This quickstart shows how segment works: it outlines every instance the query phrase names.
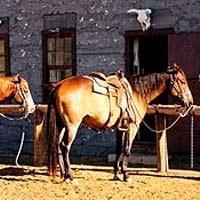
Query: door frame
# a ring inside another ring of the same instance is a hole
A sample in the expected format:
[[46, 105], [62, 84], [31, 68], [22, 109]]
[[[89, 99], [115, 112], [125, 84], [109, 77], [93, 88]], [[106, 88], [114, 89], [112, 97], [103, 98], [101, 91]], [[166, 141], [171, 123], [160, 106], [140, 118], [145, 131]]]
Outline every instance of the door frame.
[[144, 32], [139, 30], [133, 31], [125, 31], [125, 73], [130, 75], [131, 73], [131, 68], [130, 70], [131, 65], [132, 57], [131, 51], [132, 53], [131, 44], [134, 36], [135, 37], [143, 36], [148, 35], [148, 36], [159, 35], [164, 35], [175, 34], [175, 32], [173, 28], [165, 28], [163, 29], [151, 29], [147, 31]]

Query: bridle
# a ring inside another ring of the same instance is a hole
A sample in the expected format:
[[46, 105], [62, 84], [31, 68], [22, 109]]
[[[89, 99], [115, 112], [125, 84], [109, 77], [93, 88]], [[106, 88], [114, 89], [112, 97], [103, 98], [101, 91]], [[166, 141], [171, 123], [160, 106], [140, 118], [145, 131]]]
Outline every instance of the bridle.
[[26, 98], [24, 91], [21, 87], [19, 82], [17, 82], [16, 85], [16, 91], [17, 89], [15, 96], [18, 94], [22, 100], [22, 105], [23, 107], [27, 107], [28, 104]]
[[29, 113], [28, 108], [27, 110], [28, 104], [28, 103], [24, 92], [22, 88], [21, 87], [19, 82], [15, 82], [16, 86], [16, 91], [15, 96], [18, 95], [19, 95], [22, 101], [22, 107], [24, 111], [24, 116], [18, 117], [11, 117], [6, 115], [2, 113], [0, 113], [0, 116], [6, 119], [11, 120], [19, 120], [26, 119], [28, 117]]
[[[184, 96], [184, 95], [188, 93], [186, 92], [181, 92], [181, 86], [180, 84], [181, 80], [175, 75], [177, 74], [179, 70], [175, 71], [176, 72], [172, 71], [168, 71], [167, 73], [169, 76], [168, 87], [168, 91], [171, 92], [173, 88], [176, 92], [177, 94], [177, 96], [176, 97], [181, 99], [182, 101]], [[177, 82], [177, 86], [175, 86], [175, 82]]]
[[17, 82], [16, 85], [16, 90], [17, 90], [15, 95], [17, 95], [18, 94], [22, 100], [22, 107], [23, 107], [25, 111], [25, 116], [24, 114], [23, 118], [27, 118], [29, 114], [29, 112], [27, 108], [28, 106], [28, 104], [24, 90], [22, 89], [19, 82]]

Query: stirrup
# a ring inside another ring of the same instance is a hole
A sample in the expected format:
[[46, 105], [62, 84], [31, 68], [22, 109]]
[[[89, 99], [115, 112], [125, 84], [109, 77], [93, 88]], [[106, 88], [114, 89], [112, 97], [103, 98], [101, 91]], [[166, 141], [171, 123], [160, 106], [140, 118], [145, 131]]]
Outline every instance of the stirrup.
[[[126, 119], [121, 118], [117, 128], [118, 128], [119, 131], [128, 131], [129, 125], [128, 127], [128, 123], [129, 123], [127, 119]], [[128, 122], [124, 123], [125, 119], [126, 120]]]
[[128, 130], [128, 128], [118, 127], [119, 132], [120, 131], [127, 132]]

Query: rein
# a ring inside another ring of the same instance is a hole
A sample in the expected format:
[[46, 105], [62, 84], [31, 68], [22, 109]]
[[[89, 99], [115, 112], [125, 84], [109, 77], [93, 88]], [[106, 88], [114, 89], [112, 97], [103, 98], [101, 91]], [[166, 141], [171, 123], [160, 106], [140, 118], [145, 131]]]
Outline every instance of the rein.
[[170, 129], [178, 122], [180, 118], [184, 118], [189, 112], [193, 107], [193, 105], [192, 105], [183, 113], [179, 113], [178, 117], [173, 121], [175, 122], [173, 122], [167, 127], [163, 129], [157, 130], [150, 127], [144, 120], [142, 121], [145, 126], [151, 131], [155, 133], [163, 133], [161, 132], [166, 131]]
[[[178, 117], [173, 121], [175, 122], [173, 122], [167, 127], [163, 129], [158, 130], [151, 128], [143, 119], [142, 122], [146, 127], [147, 128], [151, 131], [155, 133], [163, 133], [161, 132], [166, 131], [170, 129], [178, 122], [180, 118], [184, 118], [186, 115], [187, 117], [187, 115], [192, 108], [193, 110], [193, 105], [192, 105], [188, 108], [183, 113], [179, 113]], [[139, 111], [138, 111], [137, 107], [132, 99], [131, 98], [132, 103], [131, 106], [134, 105], [136, 111], [140, 118], [142, 119], [142, 116], [141, 116]], [[135, 109], [133, 108], [132, 108], [133, 110]]]
[[25, 115], [20, 117], [11, 117], [2, 113], [0, 113], [0, 116], [8, 120], [12, 121], [16, 120], [17, 121], [22, 120], [27, 118], [29, 114], [28, 112], [25, 112]]

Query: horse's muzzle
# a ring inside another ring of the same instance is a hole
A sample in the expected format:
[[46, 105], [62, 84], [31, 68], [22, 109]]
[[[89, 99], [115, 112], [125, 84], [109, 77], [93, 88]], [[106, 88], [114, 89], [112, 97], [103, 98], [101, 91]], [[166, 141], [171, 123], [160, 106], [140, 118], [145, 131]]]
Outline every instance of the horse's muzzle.
[[193, 103], [193, 98], [190, 98], [190, 99], [183, 101], [183, 106], [187, 107], [191, 107], [189, 106], [193, 105], [194, 101]]
[[31, 105], [33, 106], [28, 106], [27, 110], [29, 114], [30, 113], [33, 113], [35, 111], [36, 107], [35, 105]]

